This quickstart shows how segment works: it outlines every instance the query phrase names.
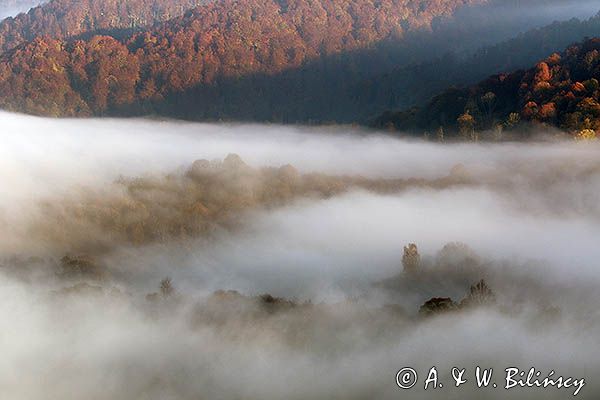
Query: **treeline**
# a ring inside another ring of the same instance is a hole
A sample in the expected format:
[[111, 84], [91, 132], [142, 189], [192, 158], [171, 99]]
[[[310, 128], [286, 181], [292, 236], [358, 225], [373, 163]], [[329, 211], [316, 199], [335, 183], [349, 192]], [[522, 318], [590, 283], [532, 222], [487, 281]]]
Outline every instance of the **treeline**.
[[254, 210], [272, 209], [288, 205], [299, 199], [326, 199], [357, 189], [386, 194], [417, 188], [441, 189], [474, 184], [474, 180], [457, 170], [452, 170], [449, 175], [434, 179], [373, 179], [356, 176], [339, 176], [316, 173], [302, 174], [289, 164], [276, 168], [254, 168], [244, 163], [238, 155], [231, 154], [222, 161], [197, 160], [184, 172], [152, 177], [122, 178], [102, 192], [86, 189], [76, 190], [58, 199], [48, 199], [40, 204], [39, 217], [34, 218], [27, 231], [31, 233], [30, 240], [39, 240], [51, 249], [65, 246], [72, 251], [94, 254], [125, 244], [141, 245], [187, 238], [208, 237], [222, 229], [231, 230], [238, 228], [243, 215]]
[[397, 113], [389, 112], [382, 115], [374, 122], [374, 126], [391, 128], [435, 135], [441, 139], [445, 136], [458, 136], [468, 139], [477, 139], [481, 131], [489, 131], [500, 138], [505, 130], [512, 130], [533, 124], [544, 124], [560, 128], [579, 138], [594, 138], [600, 130], [600, 38], [593, 38], [569, 47], [562, 54], [554, 53], [531, 69], [493, 76], [471, 87], [450, 89], [435, 97], [423, 107]]

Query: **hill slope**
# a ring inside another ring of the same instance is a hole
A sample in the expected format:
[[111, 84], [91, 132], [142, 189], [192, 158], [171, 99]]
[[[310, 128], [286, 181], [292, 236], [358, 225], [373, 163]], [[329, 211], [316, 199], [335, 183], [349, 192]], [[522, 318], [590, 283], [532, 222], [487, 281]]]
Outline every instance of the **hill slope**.
[[[7, 109], [47, 115], [73, 116], [145, 113], [149, 103], [163, 101], [167, 95], [188, 90], [200, 85], [212, 85], [219, 79], [235, 79], [253, 74], [274, 74], [300, 66], [317, 58], [364, 49], [382, 41], [401, 37], [407, 32], [430, 27], [435, 18], [451, 15], [461, 5], [481, 2], [478, 0], [396, 0], [374, 1], [342, 0], [223, 0], [194, 8], [181, 17], [173, 19], [166, 23], [121, 39], [110, 36], [98, 36], [85, 40], [62, 40], [61, 35], [74, 36], [78, 30], [90, 30], [77, 25], [75, 30], [35, 39], [5, 54], [0, 61], [0, 106]], [[36, 15], [35, 10], [26, 15]]]
[[187, 10], [205, 2], [206, 0], [102, 0], [53, 0], [32, 9], [28, 12], [20, 14], [13, 18], [8, 18], [0, 22], [0, 52], [5, 52], [37, 37], [48, 36], [57, 39], [75, 36], [90, 32], [103, 31], [110, 31], [118, 29], [137, 29], [181, 15]]
[[569, 47], [561, 54], [555, 53], [532, 68], [507, 74], [496, 75], [470, 87], [449, 89], [434, 98], [423, 107], [397, 113], [387, 112], [376, 119], [373, 124], [378, 127], [392, 127], [396, 129], [420, 132], [443, 132], [447, 135], [460, 135], [468, 137], [477, 137], [476, 132], [492, 129], [499, 133], [504, 128], [513, 129], [520, 126], [534, 124], [545, 124], [558, 127], [574, 135], [595, 136], [595, 132], [600, 132], [600, 38], [593, 38]]

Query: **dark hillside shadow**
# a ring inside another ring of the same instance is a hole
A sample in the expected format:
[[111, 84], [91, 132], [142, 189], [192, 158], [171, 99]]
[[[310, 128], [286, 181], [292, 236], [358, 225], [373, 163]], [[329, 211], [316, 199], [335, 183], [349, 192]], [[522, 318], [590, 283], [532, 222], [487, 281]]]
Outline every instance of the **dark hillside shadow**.
[[[365, 123], [387, 110], [403, 109], [422, 104], [438, 93], [450, 87], [473, 84], [493, 74], [529, 67], [554, 52], [563, 50], [567, 46], [588, 36], [600, 35], [600, 15], [586, 21], [572, 20], [530, 31], [515, 38], [497, 45], [481, 49], [467, 58], [447, 54], [432, 61], [423, 62], [413, 61], [427, 58], [444, 48], [443, 44], [433, 40], [434, 35], [415, 35], [402, 43], [385, 42], [369, 49], [320, 58], [299, 68], [273, 75], [257, 74], [233, 78], [224, 78], [211, 85], [200, 85], [184, 92], [173, 93], [160, 101], [133, 104], [111, 112], [115, 115], [155, 115], [190, 120], [255, 121], [285, 123]], [[404, 63], [404, 68], [393, 68]]]

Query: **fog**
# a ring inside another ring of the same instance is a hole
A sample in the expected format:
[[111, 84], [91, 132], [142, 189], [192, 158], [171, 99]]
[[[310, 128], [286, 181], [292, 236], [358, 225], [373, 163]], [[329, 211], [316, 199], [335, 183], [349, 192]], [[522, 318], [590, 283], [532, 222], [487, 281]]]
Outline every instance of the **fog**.
[[28, 12], [32, 8], [38, 6], [46, 1], [40, 0], [5, 0], [0, 2], [0, 20], [9, 17], [13, 17], [21, 13]]
[[597, 1], [591, 0], [582, 0], [578, 1], [568, 0], [498, 0], [489, 2], [494, 11], [504, 14], [508, 17], [512, 17], [523, 18], [564, 20], [572, 18], [581, 18], [586, 19], [600, 11], [600, 5]]
[[[0, 364], [0, 387], [9, 399], [225, 399], [508, 398], [559, 399], [571, 397], [575, 388], [502, 389], [505, 367], [538, 368], [543, 379], [552, 369], [559, 375], [586, 379], [578, 398], [597, 398], [600, 388], [594, 380], [600, 371], [598, 270], [600, 225], [600, 144], [552, 140], [524, 143], [441, 144], [410, 140], [348, 127], [309, 128], [256, 125], [203, 124], [148, 120], [53, 120], [1, 113], [0, 180], [4, 188], [0, 201], [0, 338], [4, 352]], [[211, 229], [151, 231], [139, 240], [129, 240], [127, 224], [170, 224], [188, 200], [186, 193], [201, 197], [203, 220]], [[431, 297], [450, 297], [458, 304], [482, 278], [495, 294], [495, 302], [424, 317], [418, 308]], [[418, 274], [403, 273], [403, 247], [416, 242], [421, 258]], [[419, 382], [412, 390], [400, 390], [394, 381], [397, 370], [411, 366], [419, 372]], [[494, 368], [499, 388], [475, 389], [474, 367]], [[65, 257], [90, 257], [103, 274], [90, 273], [81, 261], [76, 274], [67, 274]], [[430, 367], [437, 366], [444, 389], [422, 388]], [[455, 366], [467, 369], [467, 384], [454, 389], [450, 369]], [[174, 290], [159, 289], [160, 281], [169, 276]], [[102, 246], [81, 246], [95, 238]], [[225, 194], [208, 196], [202, 189]], [[121, 207], [131, 207], [119, 218]], [[258, 297], [266, 293], [280, 298]]]
[[600, 11], [600, 6], [597, 1], [591, 0], [490, 0], [483, 2], [483, 7], [468, 7], [460, 9], [457, 13], [457, 17], [462, 18], [474, 18], [478, 16], [488, 19], [488, 22], [503, 18], [512, 19], [517, 19], [526, 26], [534, 26], [538, 24], [547, 24], [554, 21], [567, 20], [573, 18], [579, 18], [586, 19], [594, 15]]
[[600, 4], [594, 0], [488, 0], [472, 6], [459, 8], [452, 18], [439, 20], [434, 22], [435, 40], [426, 48], [433, 48], [437, 45], [443, 44], [435, 53], [437, 58], [439, 52], [444, 53], [451, 52], [458, 56], [469, 56], [476, 50], [503, 42], [523, 33], [550, 25], [558, 21], [566, 21], [576, 18], [584, 21], [596, 15], [600, 10]]

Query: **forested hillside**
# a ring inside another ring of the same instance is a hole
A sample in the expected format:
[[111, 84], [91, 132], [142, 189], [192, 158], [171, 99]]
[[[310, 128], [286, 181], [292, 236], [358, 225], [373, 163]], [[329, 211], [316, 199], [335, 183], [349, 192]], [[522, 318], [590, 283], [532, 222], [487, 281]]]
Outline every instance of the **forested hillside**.
[[440, 137], [457, 135], [467, 139], [477, 139], [481, 131], [489, 131], [496, 135], [518, 128], [540, 124], [558, 127], [579, 138], [594, 138], [600, 130], [600, 38], [594, 38], [569, 47], [561, 54], [555, 53], [543, 60], [531, 69], [493, 76], [471, 87], [450, 89], [435, 97], [423, 107], [397, 113], [388, 112], [378, 118], [374, 124], [379, 127], [386, 127], [422, 133], [427, 132]]
[[[200, 85], [211, 86], [224, 79], [233, 80], [256, 74], [272, 75], [301, 66], [315, 59], [361, 50], [386, 40], [396, 40], [411, 31], [430, 27], [434, 19], [451, 15], [457, 7], [480, 0], [388, 0], [384, 1], [324, 0], [311, 1], [301, 0], [252, 0], [248, 1], [224, 0], [199, 6], [164, 24], [120, 39], [113, 36], [96, 36], [89, 39], [63, 40], [60, 36], [75, 36], [77, 32], [94, 30], [87, 25], [88, 18], [75, 17], [75, 24], [65, 31], [60, 23], [51, 37], [38, 37], [4, 55], [0, 63], [0, 106], [7, 109], [47, 115], [62, 116], [150, 113], [163, 109], [178, 109], [182, 98], [196, 110], [204, 107], [201, 95], [168, 100], [168, 95], [183, 93]], [[119, 26], [137, 26], [139, 22], [112, 17], [99, 23], [94, 21], [88, 23], [108, 28]], [[28, 13], [28, 18], [34, 18], [41, 9]], [[149, 18], [141, 15], [139, 24], [147, 23]], [[140, 9], [154, 12], [154, 7], [145, 6]], [[42, 26], [54, 26], [51, 21]]]
[[130, 0], [126, 1], [114, 0], [52, 0], [27, 12], [5, 20], [0, 23], [0, 51], [4, 52], [37, 37], [47, 36], [58, 39], [80, 35], [86, 33], [102, 31], [109, 32], [121, 29], [136, 29], [181, 15], [187, 10], [202, 3], [207, 0]]
[[[271, 121], [288, 123], [363, 122], [387, 110], [402, 109], [422, 103], [449, 86], [474, 83], [488, 75], [524, 67], [587, 36], [600, 35], [600, 16], [581, 21], [574, 19], [528, 31], [510, 40], [472, 52], [482, 43], [492, 43], [552, 17], [555, 8], [572, 2], [556, 0], [542, 5], [549, 15], [536, 13], [539, 1], [524, 4], [518, 1], [454, 0], [419, 1], [397, 0], [359, 2], [355, 0], [255, 0], [243, 2], [234, 0], [213, 1], [209, 0], [96, 1], [53, 0], [26, 13], [0, 22], [0, 49], [6, 50], [0, 58], [0, 108], [50, 116], [155, 115], [186, 119]], [[577, 15], [596, 8], [587, 4]], [[505, 23], [503, 18], [513, 14], [512, 22]]]

